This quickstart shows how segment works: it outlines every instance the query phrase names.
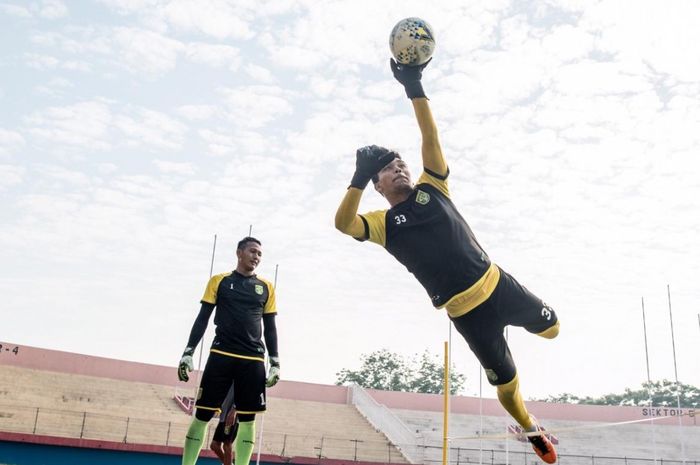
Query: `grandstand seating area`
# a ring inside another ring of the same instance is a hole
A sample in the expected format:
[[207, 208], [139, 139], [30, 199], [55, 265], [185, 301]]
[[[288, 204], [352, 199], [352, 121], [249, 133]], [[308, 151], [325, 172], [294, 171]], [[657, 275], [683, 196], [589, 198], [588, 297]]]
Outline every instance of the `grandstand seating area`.
[[[0, 380], [0, 432], [20, 433], [65, 438], [93, 439], [121, 443], [180, 447], [191, 419], [174, 399], [177, 385], [180, 394], [191, 391], [193, 384], [176, 383], [172, 368], [24, 347], [15, 358], [4, 358]], [[261, 453], [287, 462], [296, 457], [316, 460], [331, 459], [380, 463], [408, 463], [407, 456], [415, 463], [434, 464], [442, 462], [442, 397], [438, 395], [391, 392], [283, 381], [268, 392], [268, 413], [257, 417], [257, 432], [263, 431]], [[696, 465], [700, 462], [700, 426], [695, 411], [686, 408], [683, 417], [658, 419], [650, 423], [640, 407], [577, 406], [532, 402], [528, 408], [539, 417], [546, 428], [555, 432], [560, 462], [569, 465], [646, 465], [686, 463]], [[503, 436], [512, 423], [496, 400], [455, 396], [451, 401], [450, 429], [451, 445], [450, 460], [452, 464], [478, 463], [540, 465], [527, 443], [488, 436]], [[213, 433], [215, 418], [210, 425], [209, 435]]]
[[[681, 429], [675, 425], [629, 424], [616, 427], [601, 428], [609, 423], [547, 419], [541, 422], [545, 428], [554, 431], [558, 440], [557, 451], [560, 455], [640, 458], [672, 460], [681, 461], [683, 450], [686, 457], [700, 458], [700, 427], [685, 427]], [[501, 417], [460, 414], [450, 415], [450, 436], [457, 438], [473, 438], [452, 441], [452, 455], [455, 459], [458, 453], [465, 458], [471, 457], [473, 462], [476, 455], [474, 451], [480, 448], [493, 451], [529, 452], [530, 448], [529, 444], [515, 440], [495, 439], [474, 439], [481, 434], [485, 437], [492, 435], [505, 435], [507, 428], [515, 422], [505, 415]], [[394, 413], [412, 430], [416, 432], [425, 444], [438, 444], [442, 437], [442, 413], [428, 411], [393, 409]], [[437, 448], [427, 448], [425, 462], [440, 462], [441, 450]]]
[[[175, 390], [169, 386], [8, 366], [4, 366], [0, 384], [0, 430], [6, 431], [135, 443], [178, 446], [182, 443], [190, 418], [173, 399]], [[390, 444], [384, 435], [377, 431], [350, 405], [270, 397], [268, 401], [268, 411], [263, 417], [258, 415], [258, 431], [264, 427], [262, 453], [287, 457], [323, 457], [375, 462], [406, 463], [399, 451]], [[214, 419], [210, 425], [211, 435], [218, 419]]]

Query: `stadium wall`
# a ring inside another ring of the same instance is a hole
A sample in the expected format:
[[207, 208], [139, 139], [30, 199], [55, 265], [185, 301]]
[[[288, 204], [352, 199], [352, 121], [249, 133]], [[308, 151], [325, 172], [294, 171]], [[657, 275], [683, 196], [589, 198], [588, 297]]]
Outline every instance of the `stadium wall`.
[[[189, 386], [177, 380], [174, 366], [164, 366], [119, 360], [40, 348], [4, 342], [0, 342], [0, 364], [36, 369], [172, 386], [178, 386], [184, 389]], [[670, 417], [657, 420], [655, 424], [698, 426], [697, 411], [690, 409], [579, 405], [538, 402], [527, 402], [528, 408], [533, 414], [540, 418], [598, 422], [619, 422], [639, 420], [655, 417]], [[346, 404], [350, 403], [349, 387], [292, 381], [282, 381], [268, 391], [271, 397], [332, 403]], [[368, 393], [379, 403], [393, 409], [436, 411], [442, 411], [443, 399], [441, 395], [383, 391], [368, 389]], [[481, 410], [485, 416], [503, 416], [502, 408], [496, 399], [480, 399], [476, 397], [451, 396], [451, 413], [478, 415]]]

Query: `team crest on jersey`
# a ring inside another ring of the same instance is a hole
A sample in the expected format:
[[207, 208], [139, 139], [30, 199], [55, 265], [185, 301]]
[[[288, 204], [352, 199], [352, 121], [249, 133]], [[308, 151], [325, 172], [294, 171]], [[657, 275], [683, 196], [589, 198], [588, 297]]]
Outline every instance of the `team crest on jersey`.
[[430, 194], [426, 192], [419, 190], [418, 189], [416, 198], [416, 202], [422, 205], [426, 205], [430, 200]]
[[255, 291], [258, 295], [262, 295], [263, 293], [263, 286], [261, 285], [256, 284], [255, 287]]

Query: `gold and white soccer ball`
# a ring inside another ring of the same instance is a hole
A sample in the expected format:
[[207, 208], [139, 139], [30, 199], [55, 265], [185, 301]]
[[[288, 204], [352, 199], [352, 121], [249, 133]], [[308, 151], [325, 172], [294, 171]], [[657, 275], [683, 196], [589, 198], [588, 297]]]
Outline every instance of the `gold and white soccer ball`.
[[423, 64], [429, 60], [433, 54], [435, 46], [435, 40], [432, 28], [425, 20], [415, 17], [409, 17], [398, 22], [391, 31], [389, 44], [392, 54], [398, 63], [405, 65], [414, 66]]

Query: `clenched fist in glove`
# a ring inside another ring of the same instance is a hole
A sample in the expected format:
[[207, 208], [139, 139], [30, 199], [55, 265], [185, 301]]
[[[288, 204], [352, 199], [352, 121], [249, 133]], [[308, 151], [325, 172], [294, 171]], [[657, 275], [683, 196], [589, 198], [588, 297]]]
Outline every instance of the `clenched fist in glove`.
[[374, 145], [370, 145], [361, 148], [356, 151], [356, 170], [349, 186], [354, 187], [362, 190], [366, 187], [370, 180], [374, 176], [382, 169], [396, 158], [397, 154], [385, 148]]

